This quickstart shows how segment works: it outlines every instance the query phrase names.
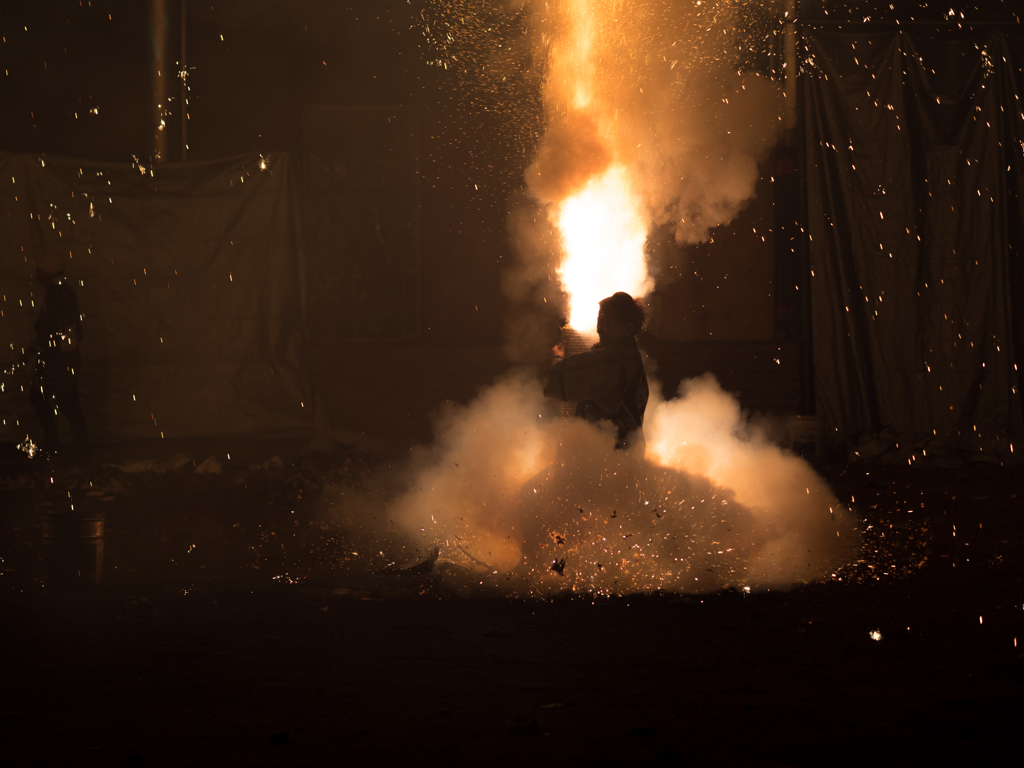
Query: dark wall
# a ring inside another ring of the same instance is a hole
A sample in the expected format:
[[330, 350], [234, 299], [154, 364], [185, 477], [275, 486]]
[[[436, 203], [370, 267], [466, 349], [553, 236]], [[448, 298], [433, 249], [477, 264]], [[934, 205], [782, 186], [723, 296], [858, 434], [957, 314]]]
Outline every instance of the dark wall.
[[[187, 61], [189, 90], [189, 159], [209, 159], [239, 153], [301, 148], [301, 106], [306, 103], [408, 103], [437, 88], [436, 71], [423, 64], [407, 3], [362, 1], [369, 10], [361, 12], [358, 3], [337, 3], [320, 0], [187, 0]], [[114, 161], [150, 156], [148, 108], [151, 93], [149, 61], [149, 2], [117, 0], [9, 0], [0, 4], [0, 64], [6, 72], [0, 83], [0, 141], [6, 150], [72, 155]], [[180, 62], [179, 29], [180, 0], [168, 0], [172, 62]], [[180, 103], [171, 102], [173, 129], [180, 118]]]
[[[187, 0], [188, 159], [203, 160], [246, 153], [286, 150], [301, 158], [317, 106], [402, 105], [419, 113], [420, 238], [420, 338], [442, 344], [502, 344], [506, 303], [500, 291], [501, 267], [513, 257], [506, 229], [507, 202], [531, 154], [537, 120], [536, 83], [523, 76], [517, 86], [506, 85], [504, 77], [483, 84], [431, 64], [436, 52], [424, 36], [421, 12], [431, 4], [388, 0]], [[150, 158], [149, 2], [114, 0], [51, 0], [44, 2], [0, 0], [0, 68], [0, 148], [122, 162]], [[681, 261], [692, 268], [660, 283], [657, 298], [658, 333], [667, 339], [761, 339], [772, 337], [772, 185], [765, 179], [740, 219], [716, 231], [714, 243], [691, 249]], [[173, 87], [169, 123], [170, 158], [175, 158], [180, 142], [181, 95]], [[168, 0], [172, 59], [178, 61], [180, 0]], [[473, 50], [480, 71], [498, 69], [486, 50]], [[510, 74], [523, 73], [514, 62], [500, 61]]]
[[961, 3], [939, 3], [932, 0], [847, 0], [841, 3], [834, 0], [797, 0], [799, 8], [799, 18], [807, 21], [850, 22], [861, 24], [867, 21], [874, 23], [891, 23], [898, 19], [901, 23], [920, 22], [930, 23], [950, 21], [957, 23], [984, 22], [1005, 22], [1020, 23], [1024, 18], [1020, 4], [1014, 0], [971, 0], [969, 5]]
[[663, 232], [657, 247], [671, 254], [664, 260], [674, 265], [659, 277], [656, 290], [649, 299], [653, 310], [648, 330], [665, 341], [735, 341], [767, 340], [775, 337], [775, 279], [774, 272], [776, 244], [773, 219], [773, 207], [776, 202], [774, 171], [771, 161], [765, 161], [752, 198], [734, 220], [711, 230], [708, 242], [680, 247], [673, 240], [670, 232]]
[[[187, 0], [188, 160], [204, 160], [246, 153], [286, 150], [300, 157], [304, 148], [304, 118], [317, 105], [406, 105], [419, 111], [420, 136], [422, 307], [419, 330], [425, 340], [441, 343], [501, 343], [500, 264], [510, 256], [504, 221], [510, 180], [521, 175], [499, 146], [491, 158], [481, 137], [501, 134], [495, 118], [469, 109], [442, 68], [430, 65], [416, 5], [396, 1], [327, 2], [323, 0]], [[123, 162], [150, 158], [149, 3], [105, 0], [0, 3], [0, 66], [7, 72], [0, 81], [0, 149]], [[175, 83], [169, 123], [170, 159], [179, 159], [181, 95]], [[169, 0], [171, 61], [180, 61], [179, 1]]]
[[131, 155], [148, 156], [147, 91], [149, 79], [146, 4], [92, 0], [92, 7], [80, 7], [78, 0], [47, 2], [5, 2], [0, 5], [0, 66], [4, 70], [0, 79], [0, 146], [6, 150], [70, 155], [103, 160], [131, 160]]

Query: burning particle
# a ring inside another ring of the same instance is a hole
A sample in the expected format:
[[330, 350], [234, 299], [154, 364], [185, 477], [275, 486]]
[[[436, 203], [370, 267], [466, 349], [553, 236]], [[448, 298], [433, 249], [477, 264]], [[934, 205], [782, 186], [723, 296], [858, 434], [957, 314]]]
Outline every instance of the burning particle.
[[31, 460], [38, 452], [38, 447], [27, 434], [25, 440], [17, 446], [18, 449], [26, 453]]
[[874, 641], [880, 641], [882, 638], [882, 633], [878, 630], [873, 630], [869, 633], [869, 637]]

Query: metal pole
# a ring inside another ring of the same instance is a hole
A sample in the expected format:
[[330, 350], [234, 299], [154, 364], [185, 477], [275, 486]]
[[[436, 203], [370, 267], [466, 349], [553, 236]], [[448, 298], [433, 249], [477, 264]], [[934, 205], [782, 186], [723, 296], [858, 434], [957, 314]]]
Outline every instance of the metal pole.
[[188, 148], [187, 139], [188, 109], [187, 86], [186, 46], [187, 16], [186, 12], [187, 6], [187, 0], [181, 0], [180, 37], [181, 56], [180, 61], [181, 94], [180, 99], [181, 125], [181, 161], [187, 160]]
[[167, 8], [167, 0], [151, 0], [151, 51], [152, 93], [151, 122], [153, 133], [153, 162], [163, 162], [167, 160], [167, 133], [165, 120], [168, 90], [167, 83], [171, 76], [167, 53], [167, 33], [168, 29]]
[[796, 33], [797, 0], [785, 0], [784, 8], [783, 47], [784, 85], [784, 108], [782, 126], [784, 140], [791, 140], [791, 135], [796, 127], [797, 102], [796, 91], [797, 74]]

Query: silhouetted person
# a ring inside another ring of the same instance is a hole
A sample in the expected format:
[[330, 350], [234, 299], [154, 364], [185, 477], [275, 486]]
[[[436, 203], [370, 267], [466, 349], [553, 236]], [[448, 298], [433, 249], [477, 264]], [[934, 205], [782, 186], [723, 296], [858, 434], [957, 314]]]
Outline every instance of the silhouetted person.
[[[644, 310], [628, 293], [618, 292], [600, 301], [597, 327], [599, 342], [588, 352], [576, 354], [556, 361], [552, 367], [544, 393], [547, 397], [577, 403], [575, 416], [592, 421], [608, 421], [616, 427], [616, 448], [623, 448], [630, 442], [642, 437], [643, 418], [649, 396], [649, 388], [636, 338], [646, 320]], [[563, 354], [560, 346], [554, 349], [559, 358]]]
[[[627, 293], [619, 292], [600, 301], [597, 326], [599, 341], [591, 350], [564, 358], [561, 346], [555, 347], [555, 354], [560, 357], [552, 366], [544, 392], [548, 398], [577, 403], [574, 416], [595, 422], [609, 422], [615, 427], [616, 451], [643, 443], [642, 425], [649, 396], [649, 387], [636, 337], [645, 322], [645, 314], [641, 306]], [[577, 503], [572, 476], [575, 470], [566, 466], [574, 457], [563, 457], [528, 480], [521, 489], [519, 497], [519, 517], [524, 559], [527, 566], [551, 570], [561, 575], [565, 566], [564, 555], [556, 529], [563, 533], [572, 526], [566, 520], [586, 513]], [[628, 454], [618, 454], [623, 470], [630, 465]], [[635, 456], [642, 459], [642, 448]]]
[[80, 368], [80, 354], [79, 345], [82, 339], [82, 324], [76, 294], [64, 276], [64, 269], [56, 264], [37, 264], [36, 280], [47, 288], [42, 308], [35, 324], [35, 340], [26, 351], [26, 361], [35, 363], [30, 395], [30, 400], [35, 409], [43, 428], [43, 441], [40, 448], [52, 453], [60, 447], [55, 413], [60, 412], [67, 418], [72, 432], [75, 450], [80, 460], [87, 460], [90, 455], [88, 432], [78, 393], [77, 378]]

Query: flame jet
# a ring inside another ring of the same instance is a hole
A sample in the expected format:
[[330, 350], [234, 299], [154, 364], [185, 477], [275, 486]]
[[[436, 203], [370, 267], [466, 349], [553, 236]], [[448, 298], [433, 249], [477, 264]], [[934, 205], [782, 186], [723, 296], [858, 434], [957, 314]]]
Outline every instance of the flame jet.
[[769, 150], [778, 129], [780, 96], [777, 84], [741, 69], [739, 56], [752, 27], [737, 3], [722, 0], [549, 0], [534, 3], [534, 49], [544, 72], [545, 132], [526, 177], [530, 193], [545, 208], [557, 234], [558, 265], [555, 270], [567, 302], [567, 318], [574, 329], [592, 335], [596, 301], [619, 290], [641, 298], [651, 291], [660, 265], [649, 265], [644, 245], [654, 227], [671, 227], [680, 243], [705, 240], [711, 228], [731, 220], [751, 195], [757, 178], [757, 162]]
[[548, 131], [527, 178], [537, 199], [549, 205], [549, 214], [558, 231], [563, 258], [557, 272], [568, 299], [568, 323], [582, 334], [593, 335], [596, 330], [595, 308], [599, 300], [620, 290], [640, 297], [651, 289], [644, 248], [650, 223], [648, 211], [631, 183], [627, 161], [616, 148], [623, 132], [615, 105], [614, 90], [605, 87], [611, 75], [607, 67], [617, 48], [630, 43], [619, 23], [626, 20], [629, 5], [619, 0], [566, 0], [552, 5], [549, 22], [554, 32], [548, 52], [544, 99], [550, 119]]

